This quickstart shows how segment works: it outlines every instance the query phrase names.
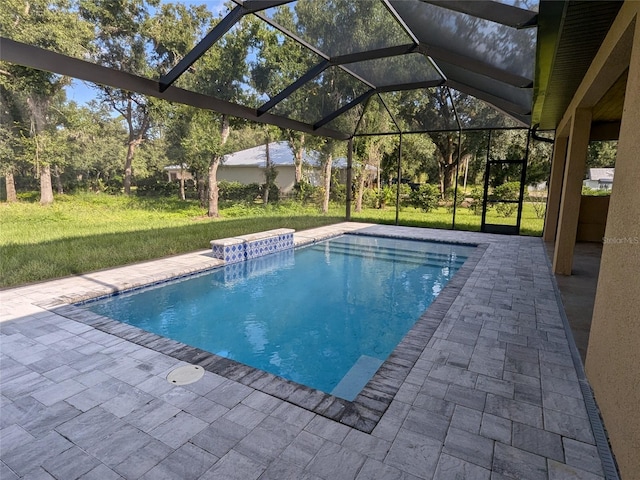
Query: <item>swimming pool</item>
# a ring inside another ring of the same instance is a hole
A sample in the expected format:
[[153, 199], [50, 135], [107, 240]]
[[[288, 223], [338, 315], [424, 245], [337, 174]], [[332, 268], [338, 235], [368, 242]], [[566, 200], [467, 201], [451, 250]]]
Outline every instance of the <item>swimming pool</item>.
[[345, 235], [310, 246], [286, 251], [219, 268], [208, 273], [88, 303], [83, 306], [96, 313], [219, 355], [347, 400], [354, 398], [451, 278], [474, 248], [470, 246], [360, 235]]

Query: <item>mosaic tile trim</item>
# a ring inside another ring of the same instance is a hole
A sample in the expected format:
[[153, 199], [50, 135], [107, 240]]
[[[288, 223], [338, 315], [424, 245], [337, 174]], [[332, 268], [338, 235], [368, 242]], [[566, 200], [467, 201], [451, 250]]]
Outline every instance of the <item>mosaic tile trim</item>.
[[223, 260], [226, 263], [234, 263], [263, 256], [269, 254], [286, 250], [294, 247], [293, 229], [277, 229], [269, 231], [237, 237], [211, 241], [212, 252], [215, 258]]

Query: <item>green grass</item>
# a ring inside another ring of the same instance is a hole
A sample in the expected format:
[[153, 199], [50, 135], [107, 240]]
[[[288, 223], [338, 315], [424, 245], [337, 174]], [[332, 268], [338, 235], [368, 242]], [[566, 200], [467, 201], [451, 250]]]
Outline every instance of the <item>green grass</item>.
[[[412, 207], [403, 207], [399, 213], [399, 225], [451, 229], [453, 213], [443, 206], [427, 213]], [[541, 235], [545, 219], [538, 219], [531, 204], [525, 203], [523, 207], [520, 232], [523, 235], [537, 236]], [[358, 213], [352, 213], [352, 220], [365, 222], [395, 224], [395, 208], [387, 208], [383, 210], [365, 209]], [[481, 216], [473, 214], [471, 210], [460, 206], [456, 211], [456, 217], [455, 230], [480, 231], [481, 225]], [[505, 218], [499, 216], [494, 209], [490, 209], [485, 222], [498, 224], [515, 225], [516, 221], [515, 215]]]
[[[34, 196], [23, 196], [20, 202], [13, 204], [0, 204], [0, 287], [7, 287], [83, 273], [208, 248], [210, 240], [282, 227], [302, 230], [344, 221], [344, 206], [332, 206], [328, 215], [322, 215], [315, 206], [303, 206], [290, 202], [264, 207], [260, 205], [234, 205], [221, 209], [222, 219], [209, 219], [195, 201], [184, 202], [171, 198], [147, 198], [86, 194], [56, 197], [55, 203], [47, 207], [40, 206]], [[452, 213], [443, 208], [427, 213], [411, 208], [403, 208], [400, 212], [400, 225], [451, 229]], [[366, 209], [359, 213], [352, 213], [352, 221], [394, 224], [396, 209], [388, 208], [384, 210]], [[542, 229], [542, 220], [537, 219], [531, 206], [525, 203], [521, 229], [524, 234], [539, 235]], [[459, 208], [456, 215], [456, 229], [479, 231], [481, 219], [465, 208]], [[487, 222], [506, 223], [492, 212]]]
[[[335, 209], [325, 216], [312, 207], [280, 206], [242, 208], [243, 218], [208, 219], [195, 202], [184, 202], [164, 198], [156, 199], [86, 194], [86, 195], [57, 197], [55, 203], [47, 208], [35, 203], [22, 201], [15, 204], [0, 204], [0, 288], [82, 273], [208, 248], [210, 240], [282, 227], [302, 230], [343, 221], [344, 214]], [[238, 215], [238, 206], [229, 209], [231, 215]]]

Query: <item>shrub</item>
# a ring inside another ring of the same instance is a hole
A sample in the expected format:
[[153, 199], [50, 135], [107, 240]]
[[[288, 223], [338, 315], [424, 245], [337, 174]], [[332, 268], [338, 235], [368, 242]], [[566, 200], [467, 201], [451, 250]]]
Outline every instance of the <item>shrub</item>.
[[499, 200], [518, 200], [520, 193], [520, 182], [508, 182], [499, 186], [494, 189], [494, 197], [499, 203], [496, 204], [496, 210], [498, 214], [506, 218], [512, 215], [516, 211], [518, 204], [516, 203], [504, 203]]
[[382, 210], [388, 206], [395, 205], [396, 197], [396, 188], [389, 186], [385, 186], [380, 190], [379, 197], [379, 206]]
[[476, 186], [475, 188], [474, 186], [468, 196], [472, 198], [472, 202], [469, 204], [469, 208], [473, 213], [475, 215], [481, 215], [482, 211], [482, 206], [484, 194], [483, 188]]
[[453, 187], [449, 187], [445, 190], [444, 199], [448, 201], [453, 201], [455, 197], [455, 186], [451, 186]]
[[418, 189], [411, 192], [410, 197], [411, 206], [422, 209], [425, 212], [429, 212], [438, 206], [438, 204], [440, 193], [439, 189], [436, 185], [428, 184], [423, 184]]
[[464, 194], [461, 188], [458, 191], [456, 196], [456, 186], [450, 187], [446, 189], [445, 196], [445, 204], [448, 212], [452, 213], [454, 209], [454, 202], [457, 207], [461, 206], [465, 199]]
[[[413, 190], [409, 184], [401, 183], [400, 186], [400, 206], [409, 206], [413, 203], [411, 201], [411, 197]], [[394, 194], [396, 191], [394, 187]], [[394, 203], [395, 206], [395, 200]]]
[[336, 202], [343, 204], [346, 200], [346, 185], [342, 184], [336, 182], [332, 183], [330, 193], [330, 200]]
[[314, 187], [309, 181], [303, 180], [294, 185], [295, 195], [296, 199], [306, 203], [313, 200], [319, 187]]
[[378, 202], [379, 198], [377, 189], [367, 188], [363, 190], [363, 197], [362, 201], [363, 207], [368, 208], [377, 208], [379, 204]]
[[583, 185], [581, 194], [584, 196], [610, 196], [611, 194], [611, 190], [609, 189], [594, 189]]
[[[268, 197], [269, 203], [278, 201], [280, 197], [280, 191], [277, 185], [272, 183], [269, 187], [269, 195]], [[261, 185], [260, 195], [264, 198], [263, 194], [266, 186], [266, 184], [262, 184], [264, 185]]]
[[147, 178], [137, 182], [136, 195], [139, 196], [176, 196], [179, 190], [179, 183], [177, 182], [160, 181], [155, 178]]
[[239, 182], [219, 181], [218, 184], [220, 200], [253, 203], [257, 197], [261, 195], [261, 187], [258, 183], [242, 184]]
[[546, 196], [537, 196], [527, 195], [527, 201], [531, 204], [538, 219], [543, 219], [545, 215], [547, 198]]

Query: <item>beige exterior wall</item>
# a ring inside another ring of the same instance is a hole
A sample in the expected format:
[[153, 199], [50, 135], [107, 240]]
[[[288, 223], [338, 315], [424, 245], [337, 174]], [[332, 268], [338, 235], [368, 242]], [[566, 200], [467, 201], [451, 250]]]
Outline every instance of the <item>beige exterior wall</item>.
[[[558, 185], [561, 167], [564, 173], [557, 232], [553, 232], [555, 226], [552, 217], [545, 225], [544, 240], [555, 240], [554, 269], [556, 273], [569, 274], [574, 240], [579, 209], [575, 199], [580, 187], [575, 182], [582, 158], [582, 151], [589, 138], [590, 121], [586, 121], [593, 107], [625, 71], [629, 69], [624, 106], [620, 128], [616, 164], [616, 179], [609, 202], [599, 276], [586, 360], [586, 373], [602, 415], [623, 480], [640, 479], [640, 142], [637, 130], [640, 125], [640, 1], [626, 1], [586, 74], [556, 130], [556, 138], [568, 138], [567, 160], [555, 166], [552, 172], [551, 190]], [[562, 161], [561, 145], [554, 156], [554, 161]]]
[[563, 275], [572, 275], [573, 255], [576, 238], [578, 222], [578, 214], [580, 207], [583, 173], [585, 169], [592, 117], [590, 108], [577, 108], [573, 113], [570, 124], [570, 130], [567, 154], [565, 165], [556, 239], [553, 262], [553, 268], [555, 273]]
[[556, 135], [553, 154], [552, 165], [550, 175], [543, 237], [544, 242], [555, 242], [562, 190], [564, 167], [568, 145], [568, 138]]
[[613, 186], [605, 234], [598, 285], [586, 362], [587, 375], [595, 393], [623, 479], [640, 479], [640, 143], [637, 132], [640, 119], [640, 2], [626, 2], [621, 11], [628, 15], [625, 23], [615, 21], [613, 28], [624, 28], [635, 17], [635, 23], [630, 26], [634, 33], [627, 86], [616, 161], [616, 181]]
[[609, 196], [582, 196], [581, 198], [576, 239], [577, 242], [602, 242], [605, 235], [605, 229], [609, 205]]

